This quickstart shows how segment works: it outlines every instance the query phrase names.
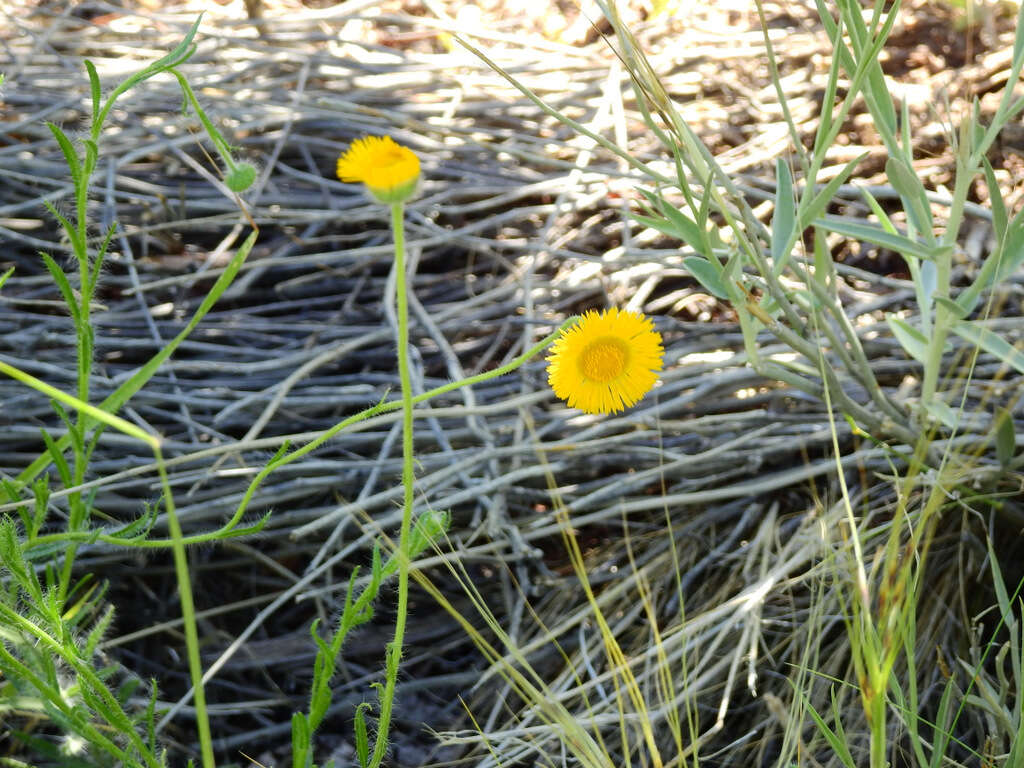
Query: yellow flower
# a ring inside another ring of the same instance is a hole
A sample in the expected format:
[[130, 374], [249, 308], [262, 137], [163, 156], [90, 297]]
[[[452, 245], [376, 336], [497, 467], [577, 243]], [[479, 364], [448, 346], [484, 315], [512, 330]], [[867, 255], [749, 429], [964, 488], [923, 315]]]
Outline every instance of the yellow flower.
[[558, 397], [566, 401], [568, 405], [592, 414], [614, 413], [638, 402], [655, 384], [658, 371], [663, 369], [663, 351], [661, 335], [653, 328], [652, 320], [639, 314], [613, 308], [599, 313], [592, 311], [586, 312], [578, 323], [564, 332], [553, 344], [548, 360], [549, 383]]
[[338, 158], [336, 170], [338, 178], [344, 182], [363, 183], [371, 194], [381, 203], [396, 203], [405, 201], [414, 194], [420, 175], [420, 164], [416, 155], [409, 149], [396, 143], [389, 137], [364, 137], [354, 141], [346, 152]]

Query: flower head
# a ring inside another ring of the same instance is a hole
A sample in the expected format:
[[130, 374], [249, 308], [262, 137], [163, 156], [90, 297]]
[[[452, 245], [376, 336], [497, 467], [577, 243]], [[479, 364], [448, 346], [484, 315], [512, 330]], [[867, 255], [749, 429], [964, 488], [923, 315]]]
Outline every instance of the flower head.
[[353, 141], [348, 150], [340, 156], [337, 162], [336, 172], [339, 179], [346, 182], [363, 183], [375, 199], [382, 203], [399, 203], [411, 197], [415, 191], [420, 175], [420, 164], [416, 155], [409, 149], [396, 143], [389, 137], [365, 137]]
[[565, 400], [568, 405], [592, 414], [613, 413], [635, 404], [653, 387], [663, 366], [663, 351], [661, 335], [653, 328], [652, 320], [639, 314], [613, 308], [600, 313], [587, 311], [578, 323], [564, 332], [553, 344], [548, 360], [549, 382], [557, 396]]

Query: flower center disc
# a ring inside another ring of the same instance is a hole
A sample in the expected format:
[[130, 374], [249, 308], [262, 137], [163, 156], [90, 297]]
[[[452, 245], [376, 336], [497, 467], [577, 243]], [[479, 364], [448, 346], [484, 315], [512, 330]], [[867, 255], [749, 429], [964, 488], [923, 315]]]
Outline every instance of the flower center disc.
[[601, 383], [608, 383], [620, 376], [625, 369], [628, 355], [628, 348], [622, 340], [614, 337], [603, 337], [595, 340], [585, 347], [579, 357], [579, 369], [586, 378]]

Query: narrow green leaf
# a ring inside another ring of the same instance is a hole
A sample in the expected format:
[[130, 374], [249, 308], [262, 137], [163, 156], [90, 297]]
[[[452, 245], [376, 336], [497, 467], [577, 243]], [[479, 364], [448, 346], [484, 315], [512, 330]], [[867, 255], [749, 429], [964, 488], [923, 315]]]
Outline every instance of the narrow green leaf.
[[850, 221], [831, 216], [824, 216], [816, 221], [815, 224], [831, 231], [859, 241], [868, 242], [892, 250], [905, 256], [909, 255], [926, 260], [934, 259], [948, 249], [948, 246], [931, 246], [908, 238], [901, 235], [894, 235], [877, 226]]
[[305, 768], [305, 758], [308, 753], [310, 746], [310, 733], [306, 717], [302, 712], [294, 712], [292, 717], [291, 724], [293, 760], [293, 765], [301, 768]]
[[[822, 156], [823, 144], [827, 143], [833, 129], [833, 113], [837, 91], [841, 57], [833, 54], [830, 58], [829, 76], [821, 103], [820, 127], [815, 136], [812, 155], [817, 158]], [[842, 31], [842, 16], [838, 20], [838, 24], [829, 16], [826, 25], [826, 30], [834, 51], [841, 47], [845, 47]]]
[[64, 486], [67, 487], [74, 485], [70, 468], [62, 452], [58, 450], [55, 442], [46, 430], [42, 429], [40, 432], [48, 452]]
[[[890, 9], [882, 28], [869, 46], [859, 52], [863, 58], [858, 63], [859, 68], [865, 68], [867, 72], [867, 81], [863, 91], [869, 106], [874, 106], [873, 113], [877, 130], [892, 141], [897, 127], [897, 121], [893, 98], [888, 89], [884, 73], [881, 66], [878, 55], [898, 15], [898, 4]], [[861, 15], [860, 6], [851, 4], [847, 20], [847, 24], [851, 30], [858, 28], [862, 29], [866, 39], [868, 32]]]
[[44, 252], [39, 252], [40, 256], [51, 275], [59, 290], [68, 308], [76, 327], [80, 325], [79, 307], [75, 298], [74, 293], [65, 273], [56, 263], [50, 255]]
[[90, 83], [92, 103], [92, 118], [93, 124], [98, 119], [101, 103], [101, 86], [98, 74], [96, 68], [90, 60], [86, 59], [84, 65], [87, 71]]
[[99, 154], [98, 144], [91, 139], [87, 138], [83, 140], [83, 145], [85, 149], [85, 160], [83, 166], [83, 173], [86, 180], [90, 178], [95, 169]]
[[1024, 353], [1010, 345], [1004, 338], [974, 321], [960, 321], [953, 324], [952, 330], [963, 338], [975, 344], [983, 350], [996, 357], [1005, 364], [1012, 367], [1020, 373], [1024, 373]]
[[1017, 271], [1024, 261], [1024, 208], [1014, 216], [1014, 218], [1007, 226], [1000, 257], [992, 284], [998, 284]]
[[416, 520], [411, 533], [408, 553], [410, 557], [415, 557], [421, 554], [437, 542], [439, 538], [446, 534], [450, 525], [450, 513], [446, 511], [431, 510], [424, 511]]
[[825, 235], [819, 228], [815, 227], [814, 230], [813, 251], [814, 255], [814, 278], [817, 283], [823, 287], [827, 285], [833, 273], [833, 262], [832, 255], [827, 243]]
[[[845, 183], [856, 168], [869, 153], [865, 152], [847, 163], [840, 172], [833, 178], [820, 190], [814, 196], [807, 205], [801, 204], [799, 211], [799, 225], [802, 230], [816, 223], [823, 213], [828, 205], [834, 198], [840, 186]], [[809, 185], [808, 192], [812, 189]]]
[[956, 302], [945, 297], [940, 296], [933, 298], [934, 303], [943, 307], [949, 311], [956, 319], [961, 320], [967, 317], [966, 311]]
[[702, 250], [703, 240], [700, 229], [694, 221], [670, 204], [666, 202], [661, 208], [661, 212], [675, 227], [679, 231], [685, 234], [684, 241], [698, 251]]
[[54, 218], [60, 223], [72, 245], [72, 249], [76, 255], [84, 251], [85, 247], [84, 243], [81, 239], [78, 231], [63, 214], [62, 214], [47, 200], [42, 200], [43, 204]]
[[163, 57], [152, 63], [126, 80], [119, 88], [122, 92], [132, 87], [142, 81], [154, 75], [181, 64], [188, 60], [194, 52], [192, 43], [202, 19], [201, 12], [187, 34], [175, 48]]
[[997, 459], [1003, 467], [1007, 467], [1016, 454], [1016, 439], [1013, 415], [1009, 409], [1003, 408], [997, 414], [995, 420], [995, 442]]
[[109, 226], [102, 242], [99, 250], [93, 262], [89, 277], [88, 295], [93, 297], [103, 263], [108, 252], [110, 243], [117, 227], [116, 221]]
[[371, 709], [371, 705], [366, 702], [361, 702], [357, 707], [354, 714], [354, 722], [356, 749], [357, 756], [361, 768], [367, 768], [369, 761], [369, 742], [365, 717], [365, 712]]
[[[0, 360], [0, 372], [28, 386], [58, 402], [63, 403], [80, 411], [87, 417], [84, 421], [90, 423], [105, 423], [152, 446], [159, 446], [159, 439], [148, 434], [135, 425], [111, 413], [68, 394]], [[34, 463], [18, 477], [23, 482], [28, 482], [32, 479], [50, 463], [48, 451], [36, 459]], [[57, 449], [64, 452], [71, 443], [71, 437], [66, 434], [56, 442]]]
[[[701, 203], [698, 214], [698, 220], [706, 225], [710, 212], [713, 188], [710, 183], [705, 186], [701, 199]], [[717, 235], [717, 228], [714, 229]]]
[[894, 315], [888, 314], [886, 319], [895, 337], [907, 353], [914, 359], [923, 364], [928, 359], [929, 341], [920, 331]]
[[947, 754], [947, 747], [952, 736], [949, 726], [950, 707], [954, 688], [954, 682], [952, 678], [947, 680], [942, 694], [935, 719], [935, 735], [932, 753], [927, 768], [938, 768]]
[[113, 605], [108, 605], [101, 617], [89, 632], [87, 636], [83, 653], [83, 658], [91, 658], [99, 644], [105, 635], [114, 617], [114, 609]]
[[986, 156], [982, 156], [982, 160], [991, 208], [997, 243], [1004, 239], [1007, 227], [1008, 215], [998, 182], [995, 176], [994, 171]]
[[925, 405], [925, 410], [932, 418], [941, 423], [950, 430], [957, 430], [958, 428], [960, 419], [956, 411], [943, 401], [933, 400]]
[[908, 160], [912, 160], [912, 155], [913, 145], [911, 135], [910, 104], [910, 100], [905, 98], [902, 101], [900, 112], [901, 119], [900, 128], [902, 147], [907, 154], [906, 156]]
[[888, 215], [875, 198], [866, 187], [858, 187], [859, 191], [872, 212], [879, 220], [879, 222], [885, 231], [895, 235], [898, 231]]
[[720, 275], [720, 271], [709, 260], [699, 256], [690, 256], [683, 259], [684, 266], [703, 287], [718, 298], [726, 300], [730, 297]]
[[[1018, 16], [1015, 25], [1016, 32], [1013, 50], [1013, 57], [1012, 61], [1015, 69], [1019, 69], [1022, 57], [1024, 57], [1024, 34], [1020, 31], [1024, 29], [1024, 4], [1021, 4], [1018, 12]], [[1013, 77], [1013, 82], [1017, 79]]]
[[796, 219], [793, 192], [793, 183], [789, 168], [782, 158], [777, 158], [776, 167], [776, 183], [775, 208], [772, 219], [772, 240], [771, 245], [772, 273], [777, 276], [781, 274], [789, 258], [789, 254], [785, 250], [795, 230]]
[[681, 241], [686, 242], [686, 238], [683, 232], [680, 232], [671, 222], [661, 218], [652, 217], [630, 212], [630, 217], [638, 223], [644, 226]]
[[933, 223], [925, 189], [919, 178], [901, 159], [894, 157], [888, 157], [885, 166], [886, 173], [891, 185], [900, 195], [909, 218], [918, 233], [928, 233], [929, 238], [934, 230]]
[[659, 197], [654, 196], [653, 201], [663, 218], [661, 219], [634, 214], [630, 216], [640, 223], [662, 233], [680, 240], [696, 250], [702, 251], [702, 240], [699, 228], [695, 222]]
[[57, 141], [61, 149], [72, 176], [73, 183], [77, 188], [81, 182], [82, 174], [82, 170], [80, 161], [71, 142], [60, 127], [50, 121], [46, 123]]
[[149, 78], [187, 61], [195, 51], [192, 42], [202, 18], [202, 12], [198, 17], [182, 41], [170, 53], [129, 77], [117, 86], [109, 96], [98, 114], [94, 118], [90, 133], [93, 139], [97, 138], [106, 118], [119, 96], [141, 82]]
[[[814, 708], [803, 691], [794, 686], [794, 694], [801, 699], [823, 738], [826, 740], [842, 763], [847, 768], [857, 768], [844, 738], [837, 734]], [[838, 726], [841, 722], [841, 718], [835, 717]]]
[[982, 291], [1001, 282], [1016, 271], [1024, 262], [1024, 209], [1022, 209], [1006, 227], [1004, 234], [995, 250], [988, 255], [974, 282], [957, 296], [956, 301], [968, 315], [976, 306]]

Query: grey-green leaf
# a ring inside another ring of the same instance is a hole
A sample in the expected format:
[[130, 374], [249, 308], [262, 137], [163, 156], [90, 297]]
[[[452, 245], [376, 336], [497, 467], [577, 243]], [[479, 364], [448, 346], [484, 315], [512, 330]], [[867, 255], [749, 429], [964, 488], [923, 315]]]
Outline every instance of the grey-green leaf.
[[895, 157], [888, 157], [885, 166], [886, 173], [891, 184], [901, 196], [907, 213], [918, 232], [933, 233], [933, 228], [930, 211], [924, 187], [917, 176], [902, 160]]
[[974, 321], [959, 321], [952, 326], [952, 330], [963, 338], [975, 344], [985, 351], [993, 355], [1019, 372], [1024, 374], [1024, 353], [1010, 345], [1003, 337]]
[[1004, 408], [997, 413], [995, 421], [995, 443], [997, 459], [1005, 468], [1013, 458], [1016, 452], [1016, 439], [1014, 422], [1012, 412], [1008, 409]]
[[684, 266], [702, 286], [719, 299], [725, 300], [729, 298], [728, 292], [721, 278], [719, 271], [707, 259], [697, 256], [690, 256], [683, 259]]
[[923, 364], [927, 361], [929, 346], [928, 340], [921, 331], [894, 315], [888, 314], [886, 319], [895, 337], [907, 353], [914, 359]]
[[856, 240], [868, 242], [897, 252], [904, 255], [908, 255], [927, 260], [933, 259], [947, 250], [948, 246], [931, 246], [898, 234], [894, 235], [877, 226], [851, 221], [831, 216], [826, 216], [817, 220], [815, 224], [828, 230]]
[[772, 240], [771, 245], [772, 271], [776, 276], [781, 274], [789, 258], [787, 247], [794, 232], [796, 221], [792, 179], [788, 166], [782, 158], [778, 158], [776, 165], [776, 189], [775, 208], [772, 220]]

